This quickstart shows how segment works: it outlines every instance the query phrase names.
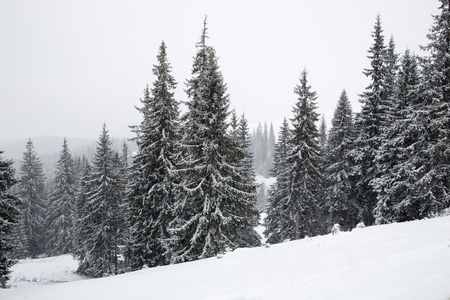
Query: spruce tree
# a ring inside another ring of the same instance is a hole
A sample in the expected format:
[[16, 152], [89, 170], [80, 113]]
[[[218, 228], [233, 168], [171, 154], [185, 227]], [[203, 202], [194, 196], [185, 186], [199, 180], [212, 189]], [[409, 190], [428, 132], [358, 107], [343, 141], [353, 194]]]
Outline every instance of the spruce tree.
[[86, 206], [84, 210], [87, 214], [84, 218], [85, 220], [82, 231], [86, 233], [80, 237], [86, 238], [80, 241], [84, 247], [82, 254], [78, 271], [83, 274], [94, 277], [101, 277], [105, 275], [111, 275], [120, 273], [119, 264], [120, 248], [123, 240], [121, 228], [124, 223], [124, 218], [122, 208], [122, 203], [124, 195], [123, 186], [120, 175], [121, 170], [118, 167], [119, 155], [111, 150], [111, 141], [105, 124], [98, 142], [96, 154], [94, 159], [92, 177], [89, 183], [90, 187], [90, 191], [86, 200]]
[[378, 154], [377, 163], [380, 176], [372, 182], [377, 194], [377, 203], [374, 210], [375, 223], [378, 224], [409, 220], [412, 215], [409, 206], [414, 193], [411, 187], [415, 179], [415, 171], [414, 161], [417, 153], [414, 149], [423, 128], [419, 121], [420, 119], [420, 110], [417, 109], [419, 104], [418, 91], [420, 80], [415, 57], [410, 54], [409, 50], [406, 50], [401, 60], [396, 88], [395, 96], [396, 100], [393, 106], [393, 122], [390, 127], [385, 127], [383, 134], [384, 139]]
[[74, 230], [73, 249], [73, 256], [80, 261], [80, 265], [84, 263], [88, 250], [86, 243], [88, 241], [91, 229], [90, 224], [91, 221], [89, 213], [89, 209], [87, 200], [91, 195], [93, 190], [92, 183], [93, 185], [92, 176], [92, 168], [84, 155], [81, 162], [79, 186], [76, 197], [75, 210]]
[[275, 154], [275, 175], [277, 175], [277, 182], [272, 192], [268, 211], [266, 235], [269, 237], [268, 242], [279, 242], [286, 239], [293, 240], [315, 235], [320, 232], [319, 223], [320, 219], [319, 210], [320, 193], [322, 186], [321, 159], [318, 139], [319, 133], [316, 124], [318, 117], [316, 111], [316, 92], [312, 91], [307, 79], [307, 71], [303, 70], [300, 79], [300, 84], [295, 87], [294, 92], [298, 97], [293, 109], [294, 116], [291, 120], [293, 128], [291, 130], [288, 142], [288, 151], [285, 163], [280, 166], [280, 153]]
[[386, 76], [384, 80], [385, 90], [386, 106], [386, 111], [389, 115], [390, 118], [386, 117], [387, 118], [387, 122], [384, 127], [390, 128], [392, 124], [396, 119], [395, 115], [397, 111], [397, 100], [398, 88], [397, 84], [399, 67], [398, 62], [399, 55], [396, 51], [395, 46], [396, 48], [395, 41], [392, 35], [385, 52], [384, 63], [386, 71]]
[[290, 174], [289, 173], [288, 155], [291, 148], [289, 142], [291, 137], [291, 133], [287, 119], [285, 118], [280, 129], [278, 139], [274, 149], [274, 163], [271, 172], [271, 176], [276, 177], [276, 182], [269, 188], [270, 196], [268, 200], [267, 211], [267, 216], [265, 220], [266, 229], [265, 229], [264, 234], [267, 238], [267, 243], [279, 243], [289, 238], [286, 230], [289, 220], [283, 216], [284, 202], [288, 195]]
[[403, 59], [398, 82], [398, 103], [399, 107], [398, 120], [389, 132], [392, 136], [391, 143], [387, 144], [396, 159], [395, 164], [389, 166], [389, 170], [379, 181], [380, 198], [376, 210], [377, 223], [386, 223], [396, 221], [407, 221], [431, 216], [450, 206], [449, 189], [449, 165], [450, 159], [449, 150], [449, 92], [450, 88], [449, 55], [449, 49], [448, 45], [450, 30], [449, 12], [450, 6], [449, 2], [444, 0], [440, 5], [441, 14], [434, 16], [434, 23], [427, 37], [431, 42], [422, 49], [430, 51], [430, 56], [421, 59], [422, 73], [418, 75], [415, 59], [406, 52]]
[[21, 203], [19, 199], [12, 194], [10, 190], [16, 183], [14, 176], [14, 170], [12, 167], [12, 161], [3, 159], [1, 155], [3, 151], [0, 151], [0, 282], [1, 288], [6, 288], [6, 282], [9, 278], [10, 268], [13, 265], [14, 261], [11, 257], [11, 253], [14, 249], [14, 243], [11, 238], [11, 234], [14, 227], [18, 224], [20, 216], [20, 207]]
[[22, 202], [21, 212], [20, 235], [24, 249], [24, 254], [35, 258], [39, 255], [45, 252], [46, 237], [44, 227], [46, 203], [45, 179], [41, 162], [36, 152], [35, 152], [33, 143], [30, 138], [26, 145], [26, 149], [24, 153], [20, 168], [20, 179], [18, 187], [18, 195]]
[[377, 194], [372, 185], [372, 180], [376, 179], [377, 173], [377, 167], [375, 161], [376, 155], [382, 142], [382, 131], [383, 127], [388, 125], [390, 107], [388, 101], [388, 89], [385, 79], [387, 77], [386, 58], [386, 47], [384, 43], [384, 39], [380, 16], [378, 14], [372, 35], [374, 39], [374, 43], [370, 49], [368, 58], [371, 60], [371, 68], [365, 70], [364, 74], [371, 79], [371, 82], [362, 95], [360, 101], [362, 104], [361, 111], [356, 120], [356, 127], [359, 128], [359, 134], [356, 140], [356, 149], [354, 153], [355, 164], [354, 173], [357, 177], [354, 193], [361, 208], [360, 217], [368, 226], [374, 223], [373, 210], [377, 202]]
[[239, 134], [238, 129], [239, 125], [239, 121], [235, 110], [234, 109], [231, 111], [230, 130], [230, 137], [232, 138], [233, 142], [237, 143], [239, 138]]
[[249, 130], [248, 121], [243, 113], [239, 121], [238, 134], [238, 142], [236, 146], [238, 160], [233, 164], [239, 167], [237, 177], [233, 179], [236, 183], [235, 187], [246, 193], [241, 195], [244, 199], [240, 199], [243, 204], [241, 209], [246, 211], [249, 218], [248, 225], [239, 230], [235, 240], [237, 244], [255, 246], [259, 244], [260, 237], [253, 228], [254, 228], [258, 225], [259, 215], [257, 208], [257, 198], [256, 193], [257, 185], [255, 181], [255, 173], [253, 167], [253, 156], [251, 152], [251, 140]]
[[420, 190], [425, 194], [420, 205], [420, 217], [432, 214], [450, 206], [450, 117], [450, 2], [447, 0], [440, 0], [440, 14], [433, 16], [434, 22], [427, 37], [430, 43], [422, 49], [429, 51], [429, 57], [425, 58], [423, 62], [423, 74], [424, 78], [420, 93], [425, 105], [426, 111], [426, 115], [421, 115], [422, 119], [427, 125], [427, 146], [421, 149], [420, 154], [426, 161], [418, 171], [415, 189]]
[[174, 91], [177, 83], [171, 74], [171, 67], [167, 58], [166, 45], [162, 42], [157, 58], [158, 64], [154, 65], [153, 72], [156, 78], [150, 95], [147, 87], [142, 102], [144, 106], [139, 110], [143, 115], [144, 119], [140, 126], [134, 127], [137, 134], [138, 153], [133, 162], [129, 197], [131, 220], [131, 236], [129, 257], [133, 270], [146, 265], [150, 267], [169, 264], [171, 259], [169, 223], [173, 218], [173, 203], [177, 193], [176, 189], [177, 183], [177, 165], [180, 135], [179, 128], [179, 104], [174, 98]]
[[233, 163], [234, 159], [232, 155], [237, 152], [228, 133], [229, 97], [226, 93], [226, 86], [218, 66], [215, 50], [206, 44], [206, 18], [200, 41], [197, 45], [198, 51], [195, 57], [192, 72], [192, 78], [187, 81], [187, 92], [189, 99], [187, 103], [188, 111], [184, 117], [184, 134], [182, 144], [184, 157], [181, 163], [182, 175], [181, 186], [182, 192], [176, 204], [177, 219], [173, 223], [174, 228], [173, 232], [176, 238], [177, 252], [174, 261], [187, 261], [214, 256], [228, 248], [234, 249], [238, 247], [255, 246], [261, 244], [256, 234], [251, 234], [254, 238], [243, 240], [240, 232], [254, 233], [252, 228], [257, 212], [254, 201], [249, 201], [250, 196], [246, 188], [237, 188], [245, 183], [236, 180], [241, 172], [241, 167]]
[[77, 190], [77, 175], [74, 168], [74, 162], [71, 155], [65, 138], [64, 137], [63, 147], [61, 151], [59, 159], [56, 166], [53, 191], [50, 196], [49, 213], [47, 219], [47, 233], [49, 237], [47, 245], [48, 253], [52, 255], [57, 255], [71, 252], [73, 248], [73, 225], [74, 219], [75, 201]]
[[325, 204], [324, 209], [328, 233], [334, 224], [339, 224], [342, 229], [346, 231], [354, 228], [359, 221], [358, 216], [360, 209], [353, 194], [352, 166], [351, 153], [353, 149], [353, 143], [356, 133], [354, 128], [352, 108], [345, 89], [343, 90], [339, 98], [333, 117], [329, 134], [328, 141], [327, 153], [325, 157], [326, 164], [325, 173], [326, 183], [324, 195]]
[[130, 158], [128, 146], [126, 142], [124, 142], [122, 146], [121, 161], [125, 171], [126, 171], [126, 176], [128, 179], [128, 172], [130, 165]]
[[287, 202], [290, 222], [288, 229], [290, 239], [297, 239], [318, 234], [318, 214], [319, 196], [322, 186], [322, 174], [320, 173], [321, 159], [318, 138], [319, 134], [316, 124], [318, 117], [316, 111], [316, 92], [312, 91], [307, 79], [307, 72], [305, 69], [300, 76], [300, 84], [295, 87], [294, 92], [298, 95], [298, 100], [293, 109], [294, 116], [291, 120], [293, 126], [290, 143], [292, 148], [288, 157], [288, 162], [290, 166], [290, 180], [289, 184], [290, 191]]
[[[319, 154], [321, 159], [320, 164], [320, 173], [323, 174], [325, 173], [325, 170], [328, 163], [326, 160], [328, 150], [327, 146], [328, 142], [328, 138], [327, 127], [324, 114], [319, 120], [318, 134], [318, 138]], [[318, 203], [320, 214], [320, 218], [319, 223], [320, 231], [324, 233], [328, 233], [329, 229], [327, 225], [327, 218], [326, 214], [324, 210], [326, 210], [325, 205], [326, 200], [325, 189], [322, 189], [318, 196], [319, 200]], [[327, 186], [327, 182], [328, 178], [323, 176], [322, 184], [324, 187]]]

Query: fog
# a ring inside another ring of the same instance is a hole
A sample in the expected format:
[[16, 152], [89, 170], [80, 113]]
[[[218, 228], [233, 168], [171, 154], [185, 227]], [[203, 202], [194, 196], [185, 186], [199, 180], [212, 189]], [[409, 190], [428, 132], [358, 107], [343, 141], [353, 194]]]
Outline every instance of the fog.
[[204, 17], [208, 16], [209, 44], [215, 47], [233, 107], [240, 114], [244, 112], [253, 128], [259, 122], [273, 122], [277, 132], [283, 117], [291, 117], [291, 110], [296, 100], [293, 90], [304, 67], [309, 71], [309, 82], [318, 95], [318, 113], [324, 114], [329, 125], [338, 98], [342, 89], [346, 89], [355, 111], [359, 110], [358, 96], [369, 82], [362, 72], [370, 66], [367, 51], [373, 42], [371, 35], [376, 16], [380, 12], [386, 43], [393, 34], [399, 53], [408, 48], [417, 54], [423, 54], [418, 46], [428, 44], [426, 36], [433, 21], [431, 15], [438, 12], [438, 1], [410, 0], [361, 1], [357, 0], [335, 1], [161, 1], [24, 1], [2, 0], [0, 4], [0, 140], [25, 138], [44, 135], [96, 139], [100, 133], [102, 125], [105, 121], [112, 137], [132, 137], [128, 125], [139, 124], [141, 117], [135, 108], [147, 84], [151, 85], [154, 79], [151, 71], [162, 39], [166, 42], [168, 54], [178, 86], [176, 96], [179, 101], [187, 100], [184, 83], [190, 76], [195, 47], [201, 33]]

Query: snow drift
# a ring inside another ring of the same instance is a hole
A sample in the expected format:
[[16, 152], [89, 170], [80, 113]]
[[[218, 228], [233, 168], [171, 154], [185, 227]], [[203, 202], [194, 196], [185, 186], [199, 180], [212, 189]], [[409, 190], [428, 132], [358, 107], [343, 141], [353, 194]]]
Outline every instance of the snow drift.
[[[433, 219], [356, 229], [351, 232], [341, 232], [335, 235], [320, 236], [271, 246], [248, 249], [238, 249], [220, 259], [214, 258], [164, 267], [153, 268], [107, 278], [82, 280], [79, 278], [68, 276], [79, 281], [49, 285], [30, 285], [14, 287], [14, 277], [11, 282], [12, 288], [0, 291], [0, 300], [29, 299], [39, 300], [106, 299], [110, 300], [121, 299], [218, 299], [222, 300], [229, 299], [450, 299], [450, 216]], [[20, 273], [26, 277], [27, 264], [31, 261], [24, 261], [14, 267], [13, 277]], [[42, 275], [48, 265], [42, 262]], [[52, 282], [63, 281], [53, 277]], [[58, 258], [65, 262], [67, 256]], [[72, 265], [72, 271], [77, 266]]]

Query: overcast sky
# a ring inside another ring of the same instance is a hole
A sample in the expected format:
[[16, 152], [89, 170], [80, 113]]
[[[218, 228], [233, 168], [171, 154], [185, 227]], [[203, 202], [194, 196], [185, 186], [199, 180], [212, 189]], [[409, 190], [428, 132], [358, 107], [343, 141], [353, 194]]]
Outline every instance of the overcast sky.
[[252, 126], [265, 121], [274, 123], [276, 132], [284, 116], [290, 118], [296, 97], [293, 91], [302, 70], [306, 68], [309, 73], [309, 82], [318, 95], [318, 112], [325, 115], [329, 127], [335, 106], [342, 89], [346, 89], [355, 111], [360, 111], [358, 96], [369, 83], [361, 71], [369, 66], [367, 51], [373, 42], [371, 35], [376, 16], [380, 12], [386, 43], [393, 34], [399, 53], [408, 48], [416, 53], [423, 54], [418, 47], [428, 43], [426, 36], [433, 21], [431, 15], [438, 13], [439, 2], [435, 0], [365, 0], [221, 1], [127, 1], [97, 0], [73, 1], [0, 0], [0, 140], [24, 138], [47, 135], [97, 139], [105, 121], [112, 137], [132, 137], [128, 125], [140, 124], [141, 116], [135, 109], [146, 85], [154, 81], [152, 70], [161, 41], [165, 41], [174, 76], [178, 82], [176, 96], [178, 100], [188, 100], [184, 91], [186, 79], [190, 77], [192, 64], [196, 51], [195, 45], [201, 34], [204, 16], [208, 14], [209, 44], [215, 47], [233, 107], [240, 114], [244, 112]]

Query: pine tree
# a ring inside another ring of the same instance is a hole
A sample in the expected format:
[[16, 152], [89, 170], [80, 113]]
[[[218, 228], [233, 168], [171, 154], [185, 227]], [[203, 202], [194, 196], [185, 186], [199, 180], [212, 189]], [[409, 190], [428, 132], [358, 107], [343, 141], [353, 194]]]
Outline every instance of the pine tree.
[[85, 241], [88, 241], [91, 228], [90, 226], [91, 218], [90, 220], [89, 209], [87, 200], [91, 195], [93, 190], [92, 183], [93, 185], [92, 176], [92, 168], [84, 155], [80, 165], [80, 173], [79, 188], [76, 195], [74, 227], [73, 252], [73, 256], [80, 261], [80, 264], [84, 264], [87, 252], [89, 250], [86, 246]]
[[126, 171], [126, 176], [128, 179], [128, 172], [130, 164], [130, 157], [127, 143], [125, 141], [122, 146], [121, 161], [125, 171]]
[[[326, 161], [327, 154], [328, 148], [327, 149], [328, 140], [327, 127], [324, 114], [322, 116], [319, 123], [318, 139], [319, 153], [321, 159], [320, 164], [320, 173], [324, 175], [326, 167], [328, 165], [328, 161]], [[321, 191], [321, 195], [317, 195], [320, 200], [318, 201], [319, 209], [320, 213], [321, 211], [319, 223], [320, 231], [324, 233], [328, 233], [329, 229], [327, 225], [327, 217], [325, 212], [326, 208], [325, 207], [326, 203], [325, 197], [326, 199], [325, 191], [323, 188]], [[322, 184], [324, 187], [327, 186], [327, 182], [328, 178], [324, 177], [322, 181]]]
[[320, 193], [322, 185], [322, 175], [320, 171], [322, 159], [320, 153], [318, 138], [319, 134], [316, 124], [318, 117], [316, 110], [316, 94], [308, 83], [306, 69], [300, 76], [300, 84], [295, 87], [294, 92], [298, 96], [298, 100], [293, 109], [294, 116], [291, 120], [293, 126], [288, 143], [289, 150], [286, 161], [286, 167], [280, 169], [279, 162], [279, 152], [275, 157], [275, 172], [277, 176], [277, 183], [272, 194], [268, 211], [266, 236], [269, 236], [268, 242], [277, 242], [287, 239], [293, 240], [315, 235], [320, 232], [319, 223], [319, 209]]
[[398, 62], [399, 54], [396, 53], [396, 48], [395, 41], [392, 35], [390, 39], [385, 54], [384, 61], [386, 72], [386, 77], [384, 78], [385, 92], [386, 104], [387, 106], [386, 111], [389, 115], [390, 118], [388, 118], [385, 127], [390, 128], [392, 123], [395, 121], [396, 117], [395, 115], [397, 110], [397, 100], [398, 88], [397, 84], [399, 67]]
[[[236, 146], [238, 160], [235, 162], [235, 166], [239, 167], [238, 175], [234, 180], [237, 184], [235, 185], [236, 189], [243, 191], [241, 202], [245, 205], [240, 209], [247, 211], [246, 213], [251, 220], [248, 221], [248, 225], [239, 230], [235, 240], [238, 245], [246, 245], [255, 246], [259, 244], [260, 237], [253, 228], [254, 228], [258, 225], [259, 215], [257, 208], [257, 200], [256, 191], [257, 185], [255, 182], [255, 173], [253, 167], [253, 157], [251, 151], [251, 140], [249, 130], [248, 121], [243, 113], [239, 121], [238, 134], [238, 143]], [[233, 157], [231, 154], [231, 160]]]
[[231, 115], [230, 126], [230, 136], [233, 140], [236, 144], [239, 138], [238, 130], [239, 126], [239, 121], [235, 110], [233, 109], [230, 114]]
[[121, 170], [117, 166], [119, 159], [119, 155], [111, 150], [111, 141], [105, 124], [103, 130], [98, 142], [97, 151], [95, 156], [91, 182], [89, 183], [90, 187], [90, 191], [86, 200], [86, 206], [84, 210], [88, 214], [84, 217], [83, 228], [84, 234], [80, 236], [85, 239], [80, 241], [83, 245], [82, 253], [78, 272], [93, 277], [101, 277], [108, 274], [117, 274], [120, 272], [119, 267], [119, 261], [121, 241], [123, 240], [122, 235], [121, 226], [124, 222], [123, 213], [121, 208], [124, 195], [123, 184], [119, 174]]
[[134, 127], [138, 136], [136, 140], [139, 150], [133, 162], [129, 198], [132, 229], [130, 245], [130, 261], [133, 269], [141, 268], [144, 264], [150, 267], [169, 264], [171, 259], [169, 223], [173, 218], [173, 203], [177, 193], [176, 189], [177, 183], [177, 164], [179, 148], [178, 144], [180, 139], [178, 102], [174, 98], [174, 91], [177, 83], [171, 74], [171, 67], [166, 55], [166, 44], [162, 42], [157, 59], [159, 65], [154, 65], [153, 72], [156, 78], [150, 95], [147, 87], [142, 102], [144, 106], [139, 110], [143, 115], [144, 119], [140, 126]]
[[218, 66], [215, 50], [206, 44], [206, 19], [200, 41], [197, 45], [198, 51], [194, 61], [191, 79], [187, 81], [187, 93], [190, 100], [186, 103], [189, 110], [183, 118], [184, 122], [183, 150], [184, 156], [181, 165], [183, 179], [181, 183], [182, 193], [176, 204], [177, 218], [173, 224], [178, 250], [173, 261], [187, 261], [214, 256], [228, 248], [255, 246], [261, 244], [256, 233], [252, 234], [256, 239], [246, 240], [241, 239], [241, 232], [252, 233], [256, 211], [253, 201], [249, 202], [249, 194], [245, 189], [237, 188], [244, 183], [236, 181], [241, 172], [240, 167], [234, 164], [232, 155], [236, 152], [228, 132], [229, 98], [226, 92], [226, 86]]
[[447, 0], [440, 0], [440, 14], [434, 16], [434, 22], [427, 37], [430, 41], [424, 49], [430, 51], [430, 57], [424, 61], [424, 69], [425, 95], [421, 95], [427, 100], [429, 135], [429, 144], [424, 154], [429, 159], [428, 164], [419, 174], [416, 188], [429, 192], [428, 193], [426, 202], [430, 203], [430, 207], [421, 206], [421, 214], [431, 214], [450, 206], [450, 124], [450, 14], [450, 2]]
[[291, 138], [291, 134], [288, 121], [285, 118], [280, 129], [278, 140], [274, 149], [274, 164], [270, 174], [277, 179], [270, 189], [270, 196], [268, 200], [267, 211], [267, 216], [265, 220], [266, 229], [265, 229], [264, 234], [267, 238], [267, 243], [279, 243], [289, 238], [286, 231], [287, 225], [289, 220], [283, 216], [284, 211], [283, 210], [284, 200], [288, 197], [289, 181], [290, 178], [289, 173], [288, 155], [291, 149], [289, 142]]
[[11, 194], [10, 189], [16, 184], [16, 180], [14, 178], [14, 170], [12, 167], [12, 161], [3, 159], [1, 155], [3, 151], [0, 151], [0, 282], [1, 288], [6, 288], [6, 281], [9, 280], [10, 268], [14, 262], [11, 258], [10, 254], [14, 249], [14, 243], [11, 239], [12, 228], [18, 224], [20, 216], [20, 210], [19, 210], [21, 203], [18, 198]]
[[318, 139], [319, 134], [316, 125], [318, 118], [316, 111], [316, 92], [311, 91], [311, 87], [308, 83], [306, 69], [301, 73], [300, 84], [293, 90], [298, 96], [298, 101], [293, 109], [294, 117], [291, 119], [293, 128], [290, 142], [292, 149], [289, 154], [288, 161], [291, 173], [289, 202], [291, 206], [289, 211], [291, 224], [288, 230], [291, 239], [297, 239], [317, 234], [318, 208], [319, 201], [318, 196], [321, 190], [322, 178], [322, 174], [320, 174], [321, 160]]
[[326, 186], [324, 196], [325, 201], [324, 212], [327, 218], [326, 222], [328, 231], [332, 228], [334, 224], [339, 224], [344, 231], [350, 230], [355, 227], [358, 222], [358, 214], [360, 210], [353, 196], [352, 163], [350, 154], [353, 148], [353, 143], [356, 133], [354, 129], [352, 109], [346, 91], [343, 90], [340, 97], [332, 119], [332, 126], [329, 133], [327, 152], [325, 159], [327, 168], [325, 170]]
[[358, 178], [356, 184], [354, 193], [361, 208], [360, 216], [363, 220], [365, 224], [370, 225], [374, 223], [373, 210], [377, 202], [377, 194], [373, 188], [372, 184], [377, 175], [377, 169], [375, 161], [377, 151], [378, 151], [382, 142], [382, 134], [383, 126], [388, 126], [389, 115], [388, 90], [385, 80], [387, 76], [386, 59], [386, 47], [384, 43], [383, 31], [381, 25], [381, 18], [379, 14], [376, 19], [373, 33], [374, 43], [370, 49], [368, 58], [371, 60], [371, 68], [365, 70], [364, 74], [371, 79], [371, 82], [362, 95], [360, 101], [362, 103], [361, 112], [356, 120], [356, 125], [360, 130], [359, 135], [356, 140], [357, 149], [354, 153], [355, 165], [355, 174]]
[[406, 203], [410, 203], [411, 197], [414, 193], [411, 188], [414, 178], [414, 166], [413, 161], [417, 153], [412, 146], [418, 141], [418, 137], [421, 133], [417, 130], [422, 127], [418, 122], [420, 119], [418, 115], [418, 87], [420, 79], [415, 58], [411, 56], [409, 50], [406, 50], [401, 62], [396, 86], [395, 101], [393, 107], [393, 122], [390, 127], [385, 127], [383, 134], [384, 140], [378, 153], [377, 163], [380, 175], [377, 179], [373, 181], [373, 186], [377, 193], [377, 203], [374, 211], [375, 223], [380, 224], [408, 220], [409, 210]]
[[77, 176], [74, 167], [74, 162], [71, 155], [65, 138], [64, 137], [63, 147], [58, 161], [56, 167], [53, 191], [50, 196], [49, 214], [47, 218], [49, 240], [47, 244], [48, 253], [52, 255], [57, 255], [71, 252], [73, 248], [73, 228], [75, 204], [75, 200], [77, 189]]
[[18, 195], [22, 202], [21, 212], [20, 233], [25, 255], [28, 255], [34, 258], [45, 252], [46, 237], [44, 231], [45, 214], [46, 204], [45, 179], [43, 172], [42, 164], [36, 152], [35, 152], [33, 143], [30, 139], [27, 143], [20, 169], [20, 177]]

